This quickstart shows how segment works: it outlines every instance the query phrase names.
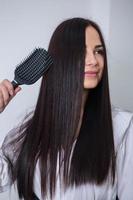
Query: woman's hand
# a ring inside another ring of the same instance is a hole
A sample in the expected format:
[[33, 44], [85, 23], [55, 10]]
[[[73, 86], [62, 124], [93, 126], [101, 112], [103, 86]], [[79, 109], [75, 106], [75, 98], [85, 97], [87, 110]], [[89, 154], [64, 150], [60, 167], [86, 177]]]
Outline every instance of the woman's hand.
[[1, 82], [0, 83], [0, 113], [3, 112], [3, 111], [12, 98], [21, 90], [21, 87], [18, 86], [14, 91], [14, 89], [11, 82], [8, 80], [6, 79]]

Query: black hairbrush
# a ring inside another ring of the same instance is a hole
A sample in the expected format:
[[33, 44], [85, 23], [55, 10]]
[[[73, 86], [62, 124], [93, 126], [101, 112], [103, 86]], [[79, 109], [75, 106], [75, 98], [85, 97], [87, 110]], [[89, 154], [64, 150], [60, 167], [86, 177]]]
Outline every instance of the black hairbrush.
[[50, 66], [53, 62], [52, 58], [46, 50], [42, 48], [36, 48], [27, 58], [16, 67], [15, 72], [14, 71], [15, 76], [14, 80], [12, 82], [14, 89], [19, 85], [25, 84], [29, 85], [34, 83], [48, 70]]

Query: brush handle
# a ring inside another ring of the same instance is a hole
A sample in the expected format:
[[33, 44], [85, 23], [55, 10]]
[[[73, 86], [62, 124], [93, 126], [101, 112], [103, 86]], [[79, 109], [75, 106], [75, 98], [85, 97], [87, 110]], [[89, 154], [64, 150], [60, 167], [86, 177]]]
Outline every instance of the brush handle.
[[19, 84], [14, 80], [10, 83], [12, 83], [14, 89], [16, 89], [17, 88]]

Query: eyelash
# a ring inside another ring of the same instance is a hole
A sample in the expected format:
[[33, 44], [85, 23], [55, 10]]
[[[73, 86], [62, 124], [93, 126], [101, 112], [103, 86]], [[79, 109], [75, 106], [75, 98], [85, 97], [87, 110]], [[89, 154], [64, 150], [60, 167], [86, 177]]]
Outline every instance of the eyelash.
[[104, 49], [96, 49], [98, 50], [94, 50], [94, 54], [97, 54], [95, 55], [99, 54], [103, 56], [104, 54]]

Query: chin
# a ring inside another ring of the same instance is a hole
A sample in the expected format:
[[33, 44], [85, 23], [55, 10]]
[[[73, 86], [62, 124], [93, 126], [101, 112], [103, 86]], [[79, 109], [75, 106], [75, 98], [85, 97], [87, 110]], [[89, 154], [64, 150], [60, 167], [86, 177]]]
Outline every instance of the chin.
[[93, 89], [97, 87], [98, 83], [84, 83], [84, 89]]

